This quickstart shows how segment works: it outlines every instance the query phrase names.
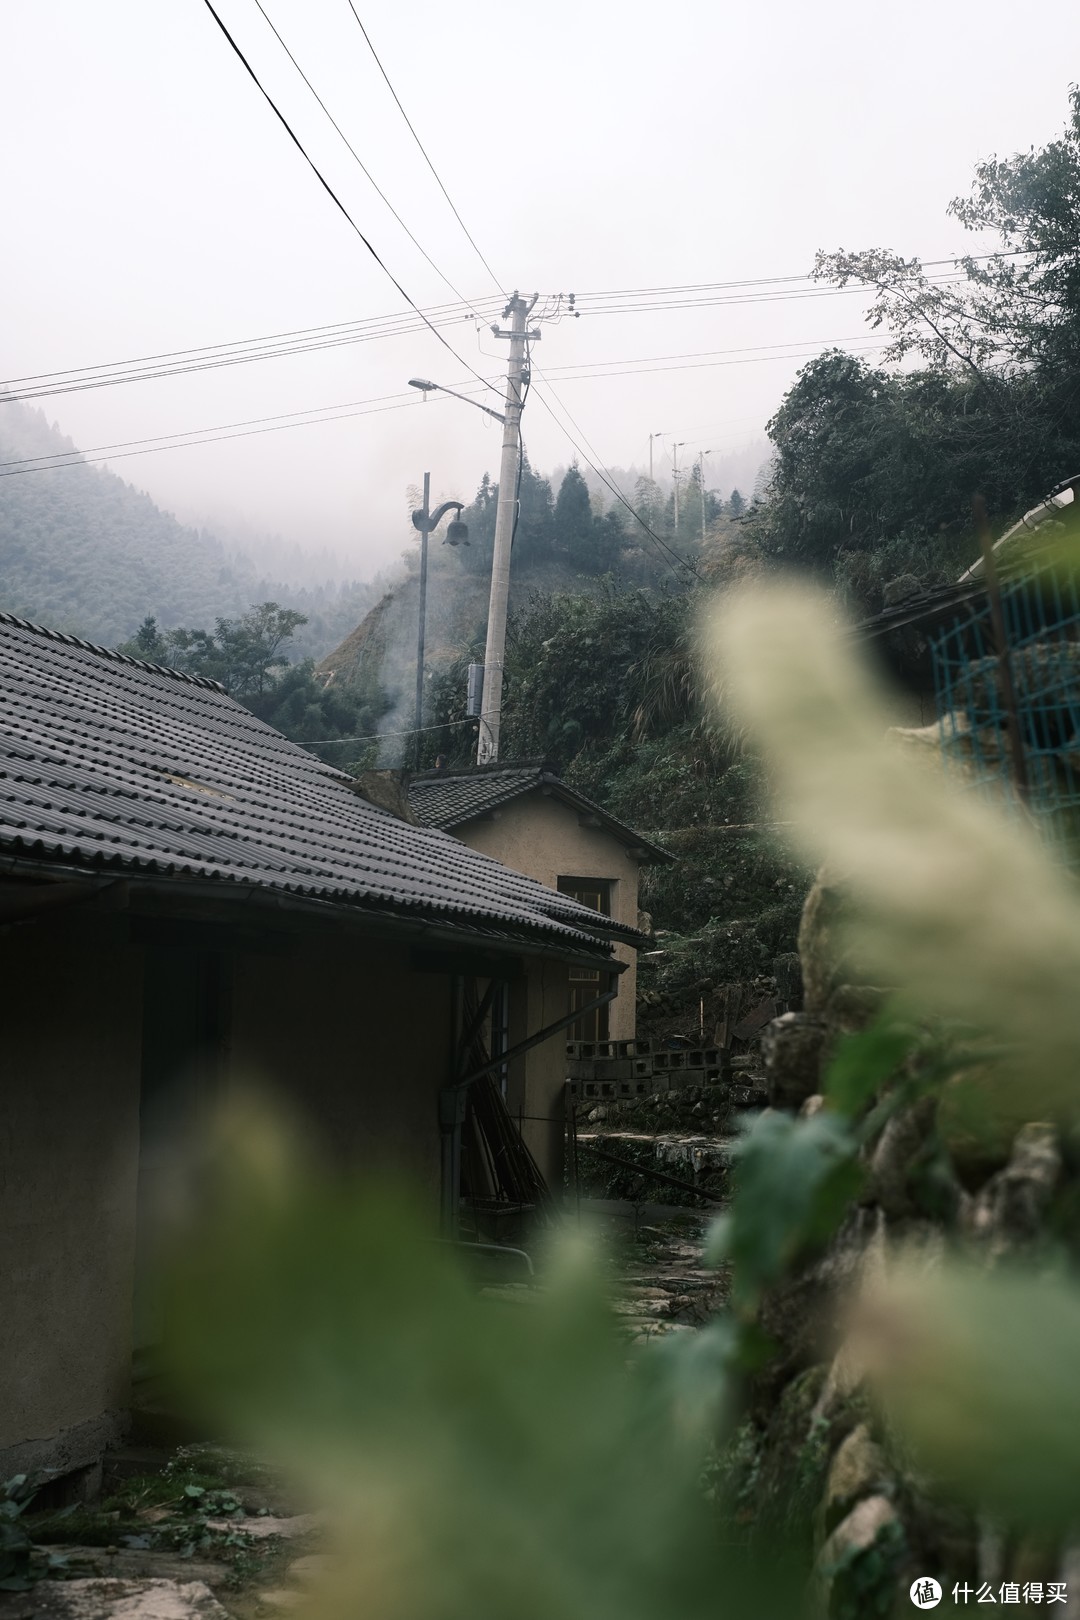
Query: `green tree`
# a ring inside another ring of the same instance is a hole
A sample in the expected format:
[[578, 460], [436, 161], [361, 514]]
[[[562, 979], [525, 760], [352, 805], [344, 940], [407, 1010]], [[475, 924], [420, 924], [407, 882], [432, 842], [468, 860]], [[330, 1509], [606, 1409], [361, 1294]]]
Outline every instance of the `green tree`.
[[167, 642], [159, 630], [155, 615], [146, 615], [132, 641], [124, 645], [120, 650], [128, 652], [133, 656], [152, 662], [161, 663], [167, 651]]
[[553, 560], [555, 553], [554, 503], [549, 481], [534, 472], [527, 456], [523, 450], [521, 459], [518, 514], [514, 539], [515, 560], [519, 566], [532, 567], [541, 566]]
[[305, 615], [267, 600], [236, 619], [218, 618], [214, 630], [179, 628], [161, 633], [153, 616], [147, 616], [134, 639], [117, 650], [220, 682], [226, 690], [262, 719], [296, 742], [318, 744], [323, 757], [343, 765], [363, 757], [364, 749], [352, 741], [377, 732], [379, 719], [390, 704], [378, 686], [343, 690], [318, 679], [312, 659], [294, 663], [290, 658], [290, 645], [298, 629], [306, 623]]
[[873, 606], [883, 577], [911, 571], [929, 583], [951, 576], [978, 553], [972, 530], [972, 497], [979, 491], [1002, 522], [1032, 503], [1061, 476], [1060, 466], [1069, 464], [1058, 438], [1044, 434], [1032, 377], [999, 375], [996, 390], [1010, 405], [1003, 419], [996, 400], [969, 372], [950, 369], [897, 373], [871, 367], [860, 359], [833, 349], [805, 366], [767, 428], [775, 448], [768, 488], [741, 525], [761, 556], [833, 579], [864, 578], [863, 605]]
[[970, 196], [952, 201], [949, 211], [967, 230], [996, 233], [999, 245], [991, 255], [958, 259], [959, 277], [929, 275], [918, 259], [884, 251], [819, 253], [814, 275], [837, 286], [869, 285], [877, 291], [869, 323], [890, 335], [881, 366], [918, 357], [923, 369], [896, 374], [832, 352], [805, 369], [768, 427], [778, 451], [766, 500], [753, 523], [765, 551], [827, 570], [841, 553], [899, 539], [923, 539], [928, 557], [970, 529], [971, 498], [979, 492], [1004, 525], [1075, 469], [1080, 433], [1080, 397], [1074, 380], [1080, 356], [1080, 88], [1072, 88], [1064, 135], [1044, 148], [979, 164]]
[[[513, 552], [515, 573], [541, 566], [553, 560], [555, 535], [554, 506], [550, 483], [533, 471], [527, 456], [522, 454]], [[484, 575], [490, 573], [500, 487], [485, 473], [473, 503], [461, 514], [469, 527], [469, 546], [463, 555], [463, 563], [469, 572]]]
[[566, 555], [572, 566], [579, 566], [583, 559], [591, 560], [595, 522], [587, 485], [575, 461], [566, 473], [559, 488], [554, 508], [555, 545]]
[[179, 654], [178, 667], [218, 680], [231, 695], [241, 698], [263, 695], [273, 683], [277, 674], [290, 662], [286, 648], [297, 628], [307, 622], [304, 614], [269, 601], [251, 607], [249, 612], [235, 619], [217, 618], [213, 632], [180, 628], [169, 632], [167, 639], [171, 653]]

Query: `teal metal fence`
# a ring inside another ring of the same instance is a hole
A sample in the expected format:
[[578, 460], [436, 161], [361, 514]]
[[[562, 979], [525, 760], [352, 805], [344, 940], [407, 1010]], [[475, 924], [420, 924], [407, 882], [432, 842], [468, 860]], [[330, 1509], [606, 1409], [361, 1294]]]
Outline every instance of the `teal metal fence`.
[[[1072, 867], [1080, 867], [1080, 586], [1076, 568], [1062, 565], [1060, 549], [1001, 581], [1001, 601], [1027, 790], [1026, 809], [1056, 853]], [[1009, 723], [1007, 688], [1002, 675], [988, 601], [931, 640], [934, 683], [942, 746], [948, 766], [966, 788], [1021, 810]]]

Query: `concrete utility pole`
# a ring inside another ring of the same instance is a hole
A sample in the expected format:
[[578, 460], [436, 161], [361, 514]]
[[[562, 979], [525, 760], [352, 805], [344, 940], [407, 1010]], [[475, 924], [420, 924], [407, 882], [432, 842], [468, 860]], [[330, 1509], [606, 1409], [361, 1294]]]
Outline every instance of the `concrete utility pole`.
[[677, 453], [679, 448], [684, 447], [686, 441], [679, 441], [672, 446], [674, 501], [674, 527], [677, 535], [679, 520], [679, 473], [677, 461]]
[[509, 332], [493, 327], [494, 336], [509, 339], [510, 347], [505, 402], [504, 424], [485, 653], [483, 691], [476, 763], [483, 765], [498, 760], [511, 545], [517, 506], [517, 488], [520, 459], [520, 421], [526, 372], [526, 340], [539, 340], [539, 332], [526, 333], [526, 320], [537, 300], [537, 294], [528, 303], [515, 292], [502, 314], [512, 320]]

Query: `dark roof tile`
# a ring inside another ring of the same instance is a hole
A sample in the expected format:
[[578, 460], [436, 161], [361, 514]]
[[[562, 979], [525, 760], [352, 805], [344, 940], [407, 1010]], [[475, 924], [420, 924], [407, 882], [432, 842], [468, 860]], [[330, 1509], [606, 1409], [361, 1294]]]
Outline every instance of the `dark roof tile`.
[[672, 862], [671, 854], [621, 822], [538, 761], [523, 761], [467, 770], [430, 773], [414, 778], [409, 787], [409, 800], [416, 816], [427, 825], [449, 830], [486, 815], [515, 798], [538, 789], [553, 795], [581, 814], [596, 817], [605, 829], [627, 846], [647, 852], [643, 858], [652, 861]]
[[623, 932], [572, 900], [468, 848], [441, 830], [408, 824], [361, 798], [351, 780], [261, 722], [215, 684], [147, 664], [0, 613], [0, 850], [95, 867], [258, 886], [291, 895], [410, 915], [445, 918], [485, 930], [597, 949], [595, 934]]

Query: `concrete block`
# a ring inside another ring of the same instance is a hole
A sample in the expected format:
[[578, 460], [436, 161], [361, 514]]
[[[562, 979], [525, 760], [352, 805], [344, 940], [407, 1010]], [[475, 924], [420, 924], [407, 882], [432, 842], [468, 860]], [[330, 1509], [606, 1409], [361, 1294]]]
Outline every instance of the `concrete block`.
[[581, 1047], [582, 1043], [574, 1041], [566, 1041], [566, 1056], [568, 1060], [581, 1058]]
[[567, 1078], [578, 1081], [589, 1080], [596, 1078], [596, 1066], [594, 1060], [578, 1059], [568, 1060], [565, 1066]]
[[704, 1086], [705, 1082], [705, 1070], [686, 1068], [675, 1072], [671, 1075], [672, 1088], [680, 1090]]
[[602, 1080], [623, 1080], [630, 1079], [632, 1075], [632, 1064], [630, 1059], [604, 1058], [598, 1057], [594, 1065], [596, 1078]]
[[651, 1058], [636, 1058], [632, 1060], [632, 1072], [637, 1077], [645, 1078], [649, 1076], [653, 1073], [653, 1063]]

